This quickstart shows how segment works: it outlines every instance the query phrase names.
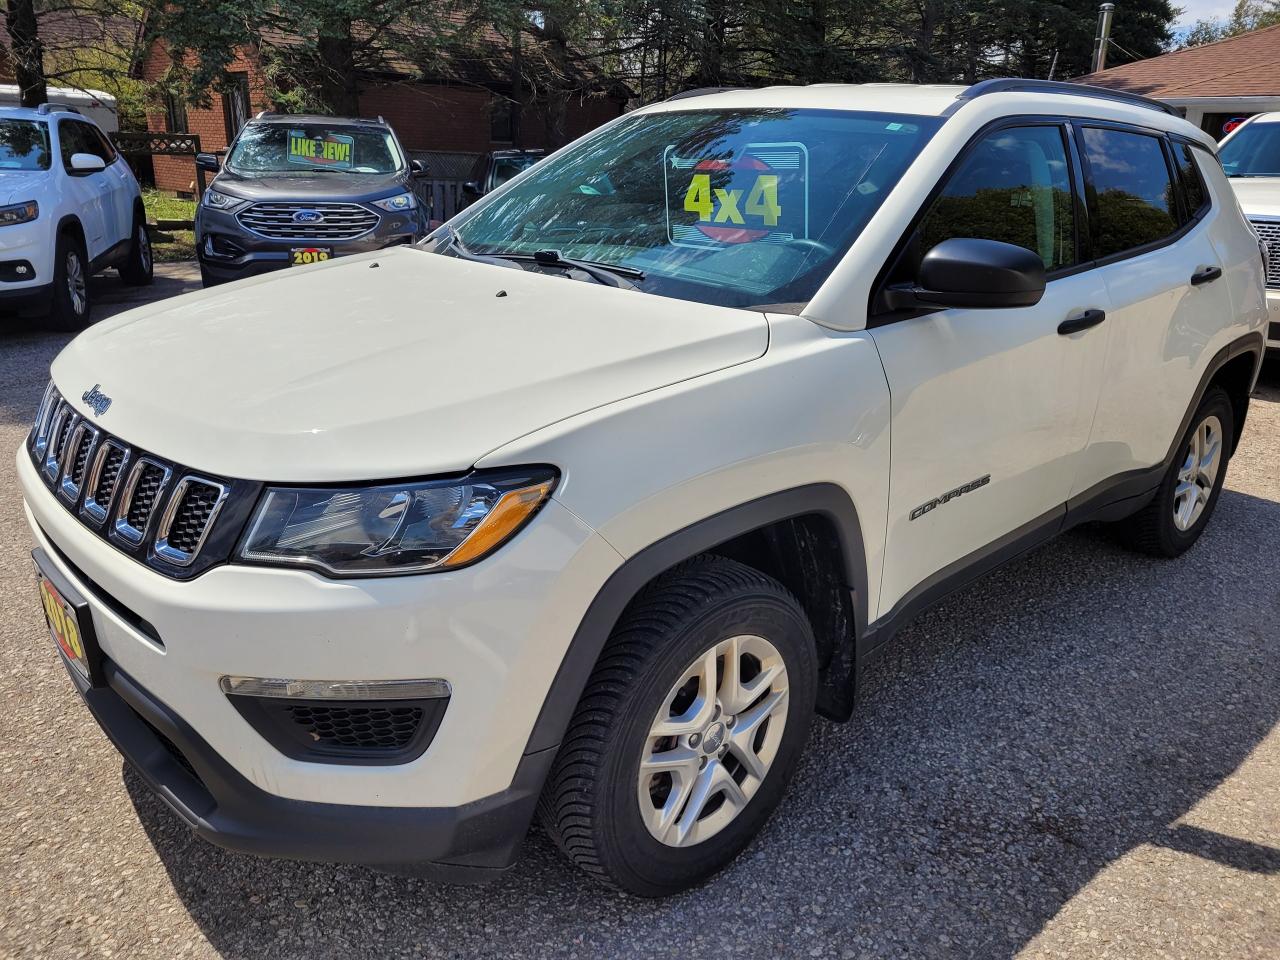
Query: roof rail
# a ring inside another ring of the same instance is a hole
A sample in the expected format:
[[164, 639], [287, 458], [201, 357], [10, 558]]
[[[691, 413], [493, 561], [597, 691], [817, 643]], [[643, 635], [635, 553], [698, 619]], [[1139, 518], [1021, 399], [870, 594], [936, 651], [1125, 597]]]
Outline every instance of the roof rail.
[[957, 100], [968, 101], [988, 94], [1019, 92], [1082, 96], [1125, 103], [1158, 111], [1180, 118], [1180, 113], [1169, 104], [1137, 94], [1086, 84], [1056, 81], [1016, 78], [993, 78], [975, 83], [957, 95]]
[[679, 92], [667, 98], [664, 102], [669, 102], [689, 98], [747, 89], [742, 87], [731, 87], [723, 86], [721, 87], [706, 87], [693, 89]]
[[264, 110], [257, 113], [254, 117], [255, 120], [259, 120], [265, 118], [274, 117], [280, 115], [275, 111]]
[[53, 112], [71, 112], [79, 115], [80, 111], [73, 106], [48, 102], [37, 105], [37, 112], [46, 115]]

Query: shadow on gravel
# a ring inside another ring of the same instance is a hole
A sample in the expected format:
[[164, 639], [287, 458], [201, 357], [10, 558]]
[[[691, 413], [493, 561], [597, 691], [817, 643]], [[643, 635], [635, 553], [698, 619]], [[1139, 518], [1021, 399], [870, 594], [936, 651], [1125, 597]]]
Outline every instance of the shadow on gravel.
[[1229, 775], [1280, 719], [1280, 659], [1274, 655], [1280, 596], [1273, 579], [1280, 566], [1280, 504], [1228, 490], [1203, 541], [1179, 561], [1159, 562], [1125, 553], [1100, 528], [1077, 531], [1007, 567], [916, 620], [865, 677], [858, 714], [847, 726], [819, 722], [785, 805], [746, 855], [703, 889], [664, 902], [639, 901], [599, 888], [571, 868], [536, 829], [517, 868], [485, 887], [449, 887], [352, 868], [269, 861], [230, 854], [196, 840], [128, 771], [124, 777], [138, 812], [186, 907], [215, 947], [229, 958], [453, 956], [780, 956], [1011, 957], [1099, 871], [1140, 844], [1154, 844], [1246, 871], [1280, 873], [1280, 851], [1176, 822]]

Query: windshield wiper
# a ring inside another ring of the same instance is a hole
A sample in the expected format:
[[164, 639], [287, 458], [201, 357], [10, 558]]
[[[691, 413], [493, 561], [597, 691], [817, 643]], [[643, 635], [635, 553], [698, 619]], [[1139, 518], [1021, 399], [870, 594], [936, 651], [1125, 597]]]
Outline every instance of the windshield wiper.
[[425, 240], [413, 247], [432, 253], [454, 256], [468, 261], [485, 263], [518, 269], [523, 269], [515, 262], [513, 257], [478, 253], [467, 248], [456, 231], [448, 225], [443, 225], [434, 233], [426, 239], [435, 243], [428, 251], [422, 244]]
[[500, 252], [493, 255], [516, 261], [532, 262], [542, 266], [579, 270], [600, 283], [624, 289], [634, 289], [636, 284], [631, 281], [642, 281], [645, 277], [644, 272], [633, 268], [601, 262], [564, 257], [557, 249], [538, 250], [531, 255], [511, 252]]

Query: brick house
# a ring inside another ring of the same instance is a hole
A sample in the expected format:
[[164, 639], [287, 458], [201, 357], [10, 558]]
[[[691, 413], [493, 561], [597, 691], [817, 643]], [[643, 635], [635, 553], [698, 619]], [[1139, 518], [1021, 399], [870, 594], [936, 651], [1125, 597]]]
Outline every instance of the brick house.
[[[437, 66], [437, 76], [426, 77], [410, 63], [392, 60], [386, 72], [361, 78], [358, 91], [361, 116], [381, 116], [391, 123], [406, 150], [428, 161], [434, 178], [462, 181], [477, 154], [509, 147], [536, 148], [547, 146], [546, 128], [538, 104], [524, 104], [519, 122], [520, 143], [513, 145], [510, 64], [494, 33], [489, 55], [481, 60]], [[202, 151], [223, 151], [248, 119], [259, 111], [272, 109], [260, 54], [254, 49], [240, 49], [227, 72], [228, 90], [214, 94], [207, 108], [170, 103], [147, 114], [148, 129], [157, 132], [185, 132], [199, 135]], [[565, 128], [570, 140], [623, 113], [629, 93], [623, 88], [596, 83], [589, 94], [574, 95], [568, 105]], [[155, 186], [187, 195], [193, 190], [195, 173], [190, 157], [154, 157]], [[154, 81], [163, 77], [171, 62], [164, 44], [154, 43], [142, 62], [142, 79]], [[274, 45], [287, 45], [289, 38], [271, 37]]]
[[1179, 109], [1187, 119], [1215, 138], [1224, 136], [1232, 122], [1259, 113], [1280, 110], [1280, 26], [1273, 26], [1217, 41], [1114, 67], [1078, 78], [1079, 82], [1145, 95], [1164, 101]]

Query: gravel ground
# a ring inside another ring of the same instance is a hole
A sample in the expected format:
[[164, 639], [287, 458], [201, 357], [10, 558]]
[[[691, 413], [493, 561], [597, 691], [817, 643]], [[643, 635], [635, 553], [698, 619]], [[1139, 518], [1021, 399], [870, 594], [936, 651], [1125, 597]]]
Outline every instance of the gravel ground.
[[1156, 562], [1124, 553], [1098, 529], [1079, 530], [1000, 571], [916, 621], [866, 677], [859, 714], [847, 726], [820, 722], [784, 806], [746, 856], [703, 889], [663, 902], [644, 902], [602, 890], [568, 867], [541, 833], [532, 834], [518, 868], [486, 887], [449, 887], [351, 868], [278, 862], [234, 855], [197, 841], [132, 775], [80, 705], [48, 640], [34, 597], [12, 461], [61, 338], [33, 333], [0, 335], [0, 648], [0, 957], [76, 956], [286, 958], [371, 957], [878, 957], [1228, 958], [1280, 956], [1280, 469], [1280, 364], [1267, 370], [1214, 521], [1198, 546], [1176, 562]]

